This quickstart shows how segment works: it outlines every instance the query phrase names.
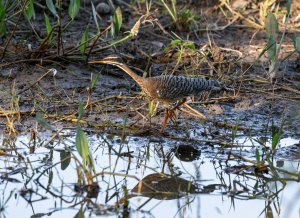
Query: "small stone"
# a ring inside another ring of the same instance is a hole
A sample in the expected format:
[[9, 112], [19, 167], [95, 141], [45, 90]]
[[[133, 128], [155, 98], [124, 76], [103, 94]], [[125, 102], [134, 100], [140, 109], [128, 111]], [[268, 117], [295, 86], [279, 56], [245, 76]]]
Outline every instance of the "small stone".
[[96, 7], [96, 11], [101, 15], [105, 15], [110, 14], [111, 10], [110, 6], [106, 3], [104, 2], [99, 3]]

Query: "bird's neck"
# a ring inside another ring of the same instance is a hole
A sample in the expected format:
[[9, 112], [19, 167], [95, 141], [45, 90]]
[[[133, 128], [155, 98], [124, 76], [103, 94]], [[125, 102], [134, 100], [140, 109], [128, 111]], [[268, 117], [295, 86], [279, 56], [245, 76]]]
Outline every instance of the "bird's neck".
[[140, 85], [142, 85], [143, 81], [143, 77], [142, 77], [138, 75], [130, 69], [127, 65], [123, 64], [119, 65], [115, 65], [125, 72]]

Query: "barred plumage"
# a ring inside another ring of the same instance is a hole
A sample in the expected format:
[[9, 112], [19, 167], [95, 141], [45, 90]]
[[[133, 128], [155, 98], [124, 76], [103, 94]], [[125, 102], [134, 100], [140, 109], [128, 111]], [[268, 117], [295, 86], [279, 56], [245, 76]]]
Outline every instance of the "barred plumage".
[[191, 78], [180, 76], [156, 76], [158, 77], [144, 78], [142, 88], [146, 93], [146, 94], [153, 98], [166, 103], [168, 102], [171, 103], [181, 99], [192, 95], [196, 95], [206, 91], [213, 90], [221, 90], [219, 82], [215, 80], [210, 80], [199, 78]]
[[[210, 80], [201, 78], [191, 78], [180, 76], [175, 76], [169, 75], [161, 76], [146, 78], [139, 76], [135, 73], [126, 65], [118, 62], [119, 57], [107, 57], [107, 58], [100, 60], [89, 62], [89, 63], [93, 64], [97, 63], [108, 64], [115, 66], [121, 69], [133, 78], [139, 85], [144, 92], [151, 98], [158, 101], [162, 102], [167, 105], [171, 103], [176, 102], [189, 96], [194, 95], [201, 94], [201, 92], [212, 90], [223, 90], [221, 89], [230, 90], [229, 89], [221, 87], [218, 81], [214, 80]], [[173, 111], [167, 109], [165, 119], [162, 128], [161, 132], [163, 131], [167, 121], [172, 115]], [[180, 104], [173, 108], [176, 109]]]

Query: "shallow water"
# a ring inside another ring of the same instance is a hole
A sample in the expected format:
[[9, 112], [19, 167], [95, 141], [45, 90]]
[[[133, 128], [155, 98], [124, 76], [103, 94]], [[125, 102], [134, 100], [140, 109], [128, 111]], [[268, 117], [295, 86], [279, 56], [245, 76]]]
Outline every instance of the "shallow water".
[[[37, 139], [34, 153], [30, 154], [28, 146], [34, 146], [28, 135], [19, 136], [15, 144], [17, 151], [8, 152], [0, 158], [1, 174], [0, 195], [1, 217], [43, 217], [74, 217], [81, 207], [85, 216], [95, 217], [103, 213], [108, 217], [124, 216], [135, 217], [256, 217], [265, 217], [267, 213], [272, 213], [274, 217], [299, 217], [300, 201], [298, 197], [300, 193], [299, 183], [290, 180], [297, 180], [293, 176], [279, 172], [276, 178], [281, 177], [287, 180], [287, 184], [284, 188], [284, 182], [279, 182], [269, 171], [255, 175], [252, 168], [244, 168], [249, 162], [227, 157], [229, 152], [236, 153], [250, 160], [255, 160], [255, 148], [261, 146], [246, 138], [239, 138], [237, 147], [223, 148], [202, 143], [188, 142], [184, 143], [173, 140], [164, 140], [160, 138], [144, 137], [126, 137], [124, 141], [120, 136], [106, 135], [90, 135], [88, 139], [95, 166], [96, 173], [106, 172], [97, 177], [99, 188], [99, 192], [95, 191], [97, 198], [86, 198], [87, 192], [78, 193], [73, 189], [78, 180], [77, 172], [78, 166], [73, 158], [66, 169], [62, 170], [61, 159], [62, 152], [68, 148], [72, 149], [72, 154], [81, 159], [75, 149], [75, 133], [71, 131], [66, 131], [55, 139], [50, 141], [50, 135], [44, 134], [42, 138]], [[140, 194], [134, 193], [129, 199], [129, 206], [126, 210], [122, 206], [116, 211], [116, 204], [124, 194], [124, 186], [130, 192], [138, 183], [142, 179], [149, 175], [153, 176], [152, 181], [160, 195], [151, 196], [146, 192]], [[279, 153], [275, 160], [277, 166], [290, 172], [299, 172], [299, 159], [289, 160]], [[299, 142], [299, 140], [287, 138], [281, 140], [280, 146], [289, 147]], [[162, 180], [168, 181], [160, 189], [158, 183]], [[163, 173], [171, 176], [161, 178], [159, 173]], [[188, 194], [184, 189], [185, 185], [189, 187]], [[5, 144], [3, 135], [0, 144]]]

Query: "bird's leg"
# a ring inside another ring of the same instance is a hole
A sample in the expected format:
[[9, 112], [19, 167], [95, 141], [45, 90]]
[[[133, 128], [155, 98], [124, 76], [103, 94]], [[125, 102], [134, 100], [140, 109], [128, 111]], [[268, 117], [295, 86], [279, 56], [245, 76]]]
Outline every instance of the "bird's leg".
[[171, 110], [174, 111], [179, 108], [179, 107], [187, 102], [187, 100], [188, 99], [184, 98], [176, 104]]
[[165, 110], [165, 115], [164, 120], [162, 124], [162, 129], [161, 127], [160, 133], [163, 133], [164, 131], [164, 129], [170, 116], [169, 114], [169, 110], [167, 107]]
[[187, 100], [188, 99], [184, 98], [176, 104], [173, 108], [169, 110], [169, 118], [174, 122], [172, 123], [176, 123], [174, 116], [175, 116], [175, 112], [174, 112], [177, 108], [178, 110], [180, 106], [186, 103]]
[[161, 130], [160, 129], [160, 133], [163, 133], [164, 131], [164, 129], [167, 123], [168, 119], [171, 119], [173, 123], [177, 123], [176, 122], [174, 117], [175, 115], [174, 111], [180, 107], [182, 105], [186, 103], [187, 99], [185, 98], [183, 99], [181, 100], [183, 101], [178, 102], [174, 107], [170, 109], [168, 108], [166, 108], [165, 113], [165, 115]]

